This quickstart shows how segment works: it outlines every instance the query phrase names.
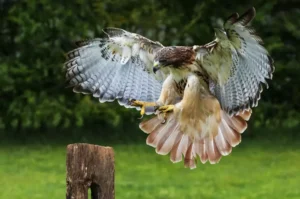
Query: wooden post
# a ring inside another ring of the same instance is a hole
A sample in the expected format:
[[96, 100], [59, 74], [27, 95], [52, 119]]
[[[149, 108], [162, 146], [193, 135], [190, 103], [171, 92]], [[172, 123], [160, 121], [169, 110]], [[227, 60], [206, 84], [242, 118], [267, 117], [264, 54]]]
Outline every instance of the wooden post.
[[88, 199], [88, 189], [91, 188], [91, 199], [114, 199], [114, 153], [112, 147], [104, 147], [95, 145], [87, 144], [71, 144], [67, 146], [67, 158], [66, 162], [67, 170], [67, 176], [66, 180], [67, 184], [67, 190], [66, 199]]

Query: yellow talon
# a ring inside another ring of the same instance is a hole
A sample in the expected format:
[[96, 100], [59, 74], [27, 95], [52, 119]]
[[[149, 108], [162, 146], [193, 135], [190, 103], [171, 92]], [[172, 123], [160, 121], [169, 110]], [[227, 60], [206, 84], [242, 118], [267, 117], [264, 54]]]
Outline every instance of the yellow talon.
[[158, 108], [158, 112], [159, 111], [164, 113], [173, 111], [174, 107], [174, 105], [163, 105], [165, 106], [161, 106]]
[[145, 108], [148, 107], [154, 106], [153, 107], [157, 106], [156, 102], [148, 102], [140, 101], [134, 99], [130, 100], [131, 106], [140, 107], [141, 107], [141, 109], [140, 113], [142, 117], [145, 113]]
[[167, 118], [167, 113], [173, 111], [175, 106], [173, 105], [163, 105], [165, 106], [160, 106], [157, 110], [160, 112], [158, 113], [163, 113], [163, 115], [164, 121], [161, 123], [165, 123]]

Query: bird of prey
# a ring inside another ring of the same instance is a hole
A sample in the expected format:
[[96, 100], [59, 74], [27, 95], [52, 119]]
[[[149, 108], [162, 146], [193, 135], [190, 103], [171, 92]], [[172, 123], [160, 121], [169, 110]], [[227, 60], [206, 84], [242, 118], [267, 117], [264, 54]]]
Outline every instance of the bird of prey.
[[86, 94], [91, 94], [101, 102], [107, 102], [118, 100], [119, 104], [126, 107], [135, 107], [143, 114], [154, 114], [153, 118], [140, 123], [140, 127], [145, 133], [149, 134], [146, 141], [148, 145], [153, 146], [158, 154], [164, 155], [169, 154], [172, 162], [178, 162], [183, 160], [186, 167], [195, 168], [197, 156], [203, 164], [208, 161], [212, 164], [219, 162], [220, 158], [231, 153], [232, 149], [241, 142], [241, 135], [245, 130], [252, 112], [251, 108], [257, 106], [263, 88], [263, 84], [267, 85], [267, 80], [272, 78], [272, 74], [274, 70], [273, 61], [262, 44], [262, 40], [249, 24], [255, 16], [255, 9], [251, 8], [241, 16], [236, 13], [231, 15], [225, 22], [222, 29], [215, 29], [215, 39], [211, 42], [204, 45], [184, 46], [164, 46], [160, 43], [146, 38], [140, 35], [116, 28], [107, 28], [103, 30], [107, 37], [76, 42], [79, 47], [67, 53], [67, 60], [65, 64], [67, 80], [73, 91]]

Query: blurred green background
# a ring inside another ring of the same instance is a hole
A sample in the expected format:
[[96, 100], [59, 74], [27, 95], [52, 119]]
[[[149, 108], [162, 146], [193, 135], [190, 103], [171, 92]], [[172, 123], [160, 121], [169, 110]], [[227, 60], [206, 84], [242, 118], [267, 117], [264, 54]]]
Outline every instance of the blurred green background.
[[[152, 0], [79, 0], [69, 1], [47, 0], [0, 0], [0, 178], [0, 198], [33, 198], [65, 198], [65, 148], [68, 143], [85, 142], [114, 147], [116, 155], [116, 198], [159, 198], [163, 199], [196, 198], [300, 198], [300, 152], [299, 146], [300, 108], [300, 2], [296, 0], [254, 0], [247, 3], [236, 0], [227, 1], [209, 0], [205, 1], [187, 0], [158, 1]], [[78, 40], [103, 36], [101, 29], [108, 26], [118, 27], [141, 34], [153, 40], [157, 40], [166, 45], [183, 45], [204, 44], [214, 39], [213, 27], [219, 27], [228, 16], [234, 12], [242, 13], [253, 5], [257, 9], [257, 15], [252, 24], [263, 39], [266, 47], [274, 59], [276, 68], [273, 80], [269, 83], [270, 89], [264, 91], [258, 107], [254, 109], [248, 130], [244, 133], [242, 144], [233, 150], [231, 155], [222, 159], [218, 165], [199, 164], [196, 170], [183, 169], [183, 163], [171, 164], [168, 157], [156, 155], [154, 150], [145, 144], [146, 135], [138, 129], [139, 115], [138, 111], [122, 108], [116, 103], [101, 104], [91, 97], [72, 93], [71, 89], [66, 89], [64, 74], [62, 67], [65, 60], [64, 54], [75, 47], [74, 42]]]

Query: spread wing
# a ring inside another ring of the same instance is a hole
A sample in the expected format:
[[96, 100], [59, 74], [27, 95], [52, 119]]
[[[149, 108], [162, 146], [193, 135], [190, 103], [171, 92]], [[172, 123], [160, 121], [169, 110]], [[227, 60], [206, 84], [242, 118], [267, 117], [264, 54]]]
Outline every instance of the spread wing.
[[266, 79], [271, 79], [274, 70], [273, 61], [268, 54], [267, 50], [263, 47], [261, 38], [255, 34], [255, 32], [252, 27], [247, 26], [255, 16], [255, 9], [251, 8], [244, 14], [240, 18], [237, 13], [230, 16], [224, 24], [224, 30], [216, 30], [216, 40], [203, 46], [195, 46], [194, 48], [196, 52], [196, 60], [201, 63], [201, 65], [209, 77], [210, 81], [210, 91], [216, 96], [220, 103], [223, 110], [226, 110], [229, 114], [234, 114], [251, 107], [257, 106], [262, 90], [262, 84], [267, 84]]
[[77, 42], [78, 48], [66, 54], [67, 60], [65, 64], [66, 72], [66, 76], [69, 86], [73, 87], [73, 91], [86, 94], [91, 94], [102, 102], [118, 100], [120, 104], [129, 107], [128, 100], [133, 99], [144, 101], [156, 101], [159, 97], [163, 81], [166, 75], [161, 72], [154, 74], [152, 70], [154, 56], [157, 51], [163, 47], [159, 42], [154, 42], [140, 35], [128, 32], [124, 30], [115, 28], [108, 28], [103, 30], [107, 34], [108, 38], [103, 38]]

